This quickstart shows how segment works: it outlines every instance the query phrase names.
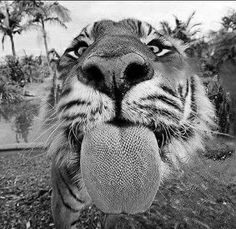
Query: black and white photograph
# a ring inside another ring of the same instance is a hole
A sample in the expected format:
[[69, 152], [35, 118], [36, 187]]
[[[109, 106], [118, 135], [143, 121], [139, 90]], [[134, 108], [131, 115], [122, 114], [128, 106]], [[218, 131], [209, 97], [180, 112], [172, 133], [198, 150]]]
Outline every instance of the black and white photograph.
[[236, 229], [236, 1], [84, 1], [0, 0], [0, 229]]

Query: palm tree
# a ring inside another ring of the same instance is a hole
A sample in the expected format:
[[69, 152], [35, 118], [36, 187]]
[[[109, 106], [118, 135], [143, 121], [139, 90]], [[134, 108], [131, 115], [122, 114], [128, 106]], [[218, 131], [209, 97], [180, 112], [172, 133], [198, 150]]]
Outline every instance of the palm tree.
[[29, 25], [34, 26], [36, 26], [36, 28], [40, 29], [44, 43], [46, 54], [47, 60], [49, 64], [49, 61], [50, 63], [48, 51], [49, 53], [47, 38], [47, 32], [45, 26], [45, 24], [49, 22], [52, 23], [59, 25], [65, 28], [67, 28], [66, 24], [65, 23], [70, 21], [71, 19], [70, 15], [69, 10], [57, 2], [53, 2], [53, 3], [49, 2], [35, 1], [35, 3], [33, 4], [31, 9], [28, 9], [28, 13], [32, 19], [29, 21]]
[[18, 33], [19, 35], [24, 29], [25, 31], [26, 27], [27, 26], [22, 24], [22, 20], [24, 16], [24, 11], [25, 13], [24, 7], [21, 3], [14, 1], [10, 3], [6, 1], [2, 2], [0, 2], [0, 30], [3, 34], [2, 41], [2, 47], [4, 50], [4, 44], [6, 36], [8, 36], [9, 37], [11, 42], [12, 54], [15, 59], [16, 55], [14, 39], [14, 35]]

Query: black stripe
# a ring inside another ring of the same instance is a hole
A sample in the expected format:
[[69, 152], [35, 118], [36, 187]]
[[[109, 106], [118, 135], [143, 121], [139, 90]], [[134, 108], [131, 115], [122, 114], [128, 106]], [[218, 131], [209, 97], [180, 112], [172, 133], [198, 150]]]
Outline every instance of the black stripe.
[[196, 89], [195, 82], [192, 76], [191, 81], [191, 109], [195, 112], [197, 111], [196, 100], [195, 95]]
[[78, 219], [74, 221], [71, 223], [71, 226], [73, 226], [80, 222], [82, 220]]
[[77, 197], [73, 192], [68, 184], [65, 180], [63, 176], [60, 171], [59, 169], [59, 175], [62, 181], [65, 185], [72, 197], [78, 202], [82, 204], [86, 202], [82, 200]]
[[178, 91], [179, 94], [182, 98], [183, 96], [183, 87], [180, 85], [179, 84]]
[[[63, 131], [66, 138], [70, 142], [72, 147], [73, 147], [74, 152], [77, 152], [77, 158], [76, 156], [77, 161], [72, 164], [70, 168], [71, 169], [65, 169], [66, 172], [68, 177], [73, 180], [74, 176], [76, 175], [80, 168], [80, 156], [81, 146], [83, 138], [83, 135], [78, 128], [74, 127], [71, 127], [71, 124], [63, 128]], [[76, 163], [77, 162], [79, 163]]]
[[90, 45], [86, 44], [88, 43], [82, 40], [79, 40], [75, 46], [74, 48], [77, 49], [81, 47], [84, 47], [86, 48]]
[[154, 109], [156, 113], [161, 114], [159, 115], [165, 116], [174, 120], [178, 121], [181, 119], [173, 113], [165, 109], [156, 109], [158, 108]]
[[[146, 110], [150, 110], [148, 111], [152, 112], [156, 114], [159, 114], [163, 116], [165, 116], [172, 119], [176, 121], [179, 121], [180, 118], [173, 113], [165, 109], [159, 109], [154, 106], [146, 105], [139, 104], [135, 103], [135, 104], [139, 106], [139, 108]], [[152, 117], [154, 115], [152, 114], [147, 115]]]
[[192, 120], [193, 119], [196, 117], [197, 111], [196, 99], [195, 97], [196, 87], [195, 82], [193, 77], [192, 76], [190, 84], [191, 92], [191, 111], [188, 119]]
[[151, 33], [152, 29], [152, 28], [149, 24], [149, 28], [147, 36], [148, 35]]
[[90, 37], [90, 36], [87, 31], [87, 28], [84, 29], [84, 33], [89, 39]]
[[188, 119], [189, 120], [194, 120], [195, 119], [197, 115], [195, 113], [191, 112], [190, 113]]
[[183, 96], [182, 94], [181, 101], [184, 107], [185, 105], [186, 97], [188, 96], [189, 92], [189, 82], [190, 81], [186, 80], [186, 86], [185, 93]]
[[160, 85], [160, 88], [164, 90], [166, 92], [175, 97], [178, 97], [176, 92], [174, 91], [170, 88], [164, 85]]
[[66, 110], [72, 107], [73, 106], [78, 106], [87, 105], [87, 106], [91, 105], [91, 102], [83, 101], [85, 100], [76, 99], [78, 100], [73, 100], [59, 107], [59, 112], [63, 110], [64, 109]]
[[62, 202], [65, 207], [69, 210], [75, 213], [80, 211], [82, 209], [75, 209], [73, 208], [66, 202], [65, 201], [59, 187], [57, 183], [56, 185], [57, 189]]
[[141, 29], [141, 23], [142, 25], [141, 21], [138, 21], [138, 27], [137, 25], [138, 29], [138, 35], [141, 36], [142, 36]]
[[68, 87], [69, 88], [64, 89], [61, 94], [61, 97], [67, 96], [72, 90], [72, 89]]
[[184, 97], [186, 98], [189, 92], [189, 81], [187, 79], [186, 84], [186, 91]]
[[183, 107], [185, 106], [185, 97], [183, 95], [183, 88], [180, 84], [178, 88], [178, 92], [180, 96], [180, 97]]
[[[77, 60], [78, 59], [68, 53], [65, 53], [64, 56], [73, 60]], [[62, 69], [65, 70], [65, 68]], [[67, 74], [68, 74], [68, 73], [67, 72]]]
[[86, 119], [87, 118], [87, 114], [83, 113], [79, 113], [74, 115], [68, 116], [64, 116], [61, 118], [67, 121], [75, 120], [75, 119], [79, 118]]
[[182, 108], [173, 100], [172, 100], [169, 98], [163, 95], [159, 95], [155, 94], [154, 95], [150, 95], [145, 98], [140, 99], [143, 100], [160, 100], [165, 103], [173, 107], [181, 112], [182, 112]]
[[129, 19], [129, 20], [126, 21], [127, 23], [130, 27], [132, 29], [135, 31], [136, 31], [136, 26], [134, 22], [134, 21]]
[[92, 109], [90, 114], [94, 116], [99, 112], [101, 115], [101, 110], [100, 109], [102, 108], [98, 107], [94, 110], [93, 111]]

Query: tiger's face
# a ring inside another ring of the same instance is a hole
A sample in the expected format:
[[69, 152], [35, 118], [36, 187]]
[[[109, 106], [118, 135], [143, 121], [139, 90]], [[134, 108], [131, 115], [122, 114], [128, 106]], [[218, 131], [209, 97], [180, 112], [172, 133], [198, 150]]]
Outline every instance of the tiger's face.
[[[161, 161], [160, 168], [160, 179], [164, 180], [173, 166], [178, 168], [179, 162], [187, 162], [196, 151], [204, 147], [204, 138], [210, 134], [210, 128], [213, 123], [214, 110], [204, 91], [202, 84], [198, 76], [194, 75], [189, 66], [184, 52], [186, 47], [180, 41], [163, 36], [149, 24], [136, 20], [128, 19], [117, 22], [106, 20], [97, 22], [83, 29], [80, 35], [76, 37], [60, 59], [58, 67], [59, 78], [63, 81], [62, 86], [62, 92], [57, 109], [58, 119], [63, 129], [63, 133], [70, 145], [77, 147], [82, 143], [85, 134], [103, 123], [109, 123], [118, 127], [125, 127], [131, 125], [148, 127], [154, 134], [158, 144]], [[71, 173], [76, 177], [74, 169]]]

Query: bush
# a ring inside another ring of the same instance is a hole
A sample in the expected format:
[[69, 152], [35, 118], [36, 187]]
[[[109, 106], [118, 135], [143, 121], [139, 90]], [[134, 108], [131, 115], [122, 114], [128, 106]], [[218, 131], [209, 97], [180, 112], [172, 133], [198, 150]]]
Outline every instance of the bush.
[[41, 56], [37, 57], [33, 57], [32, 55], [30, 56], [25, 56], [20, 60], [26, 83], [27, 82], [43, 82], [44, 78], [46, 78], [50, 75], [50, 71], [47, 63], [42, 61], [42, 60]]
[[48, 77], [50, 75], [50, 71], [48, 66], [46, 62], [42, 61], [42, 57], [41, 56], [37, 57], [33, 57], [31, 54], [30, 56], [26, 56], [19, 58], [15, 58], [12, 56], [6, 56], [4, 60], [2, 65], [0, 65], [0, 72], [1, 76], [5, 77], [9, 81], [13, 81], [19, 84], [19, 83], [23, 81], [27, 83], [28, 82], [43, 82], [44, 78]]
[[49, 77], [50, 71], [48, 65], [45, 61], [42, 61], [42, 57], [25, 56], [21, 58], [15, 58], [9, 55], [5, 57], [3, 62], [0, 65], [0, 103], [14, 103], [23, 100], [22, 92], [23, 92], [22, 88], [24, 87], [26, 83], [33, 82], [43, 82], [44, 78]]
[[8, 55], [7, 57], [6, 55], [4, 62], [6, 63], [1, 66], [0, 67], [1, 75], [10, 81], [20, 82], [20, 81], [24, 79], [24, 73], [20, 64], [19, 59], [17, 59], [12, 56]]
[[4, 82], [4, 80], [0, 78], [0, 103], [15, 103], [19, 102], [23, 100], [22, 91], [19, 87], [19, 86], [15, 84], [11, 84], [7, 82]]
[[216, 75], [215, 77], [210, 77], [205, 80], [205, 84], [207, 92], [209, 98], [215, 106], [217, 119], [216, 121], [219, 127], [219, 131], [223, 133], [229, 133], [230, 127], [230, 109], [231, 111], [230, 102], [230, 94], [225, 91], [220, 82], [220, 78]]

